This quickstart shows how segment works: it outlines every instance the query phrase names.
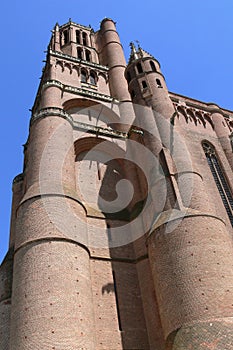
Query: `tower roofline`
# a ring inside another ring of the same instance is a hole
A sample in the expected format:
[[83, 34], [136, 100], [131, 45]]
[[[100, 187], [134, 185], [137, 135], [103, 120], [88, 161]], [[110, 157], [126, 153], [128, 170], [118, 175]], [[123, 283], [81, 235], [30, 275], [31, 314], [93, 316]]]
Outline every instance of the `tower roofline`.
[[195, 108], [204, 110], [209, 111], [212, 109], [211, 107], [214, 105], [221, 110], [225, 117], [228, 117], [233, 118], [233, 113], [231, 110], [223, 108], [215, 103], [209, 102], [207, 102], [183, 95], [175, 92], [169, 91], [170, 98], [175, 102], [177, 102], [181, 101], [181, 100], [187, 104], [187, 106]]
[[71, 21], [68, 22], [64, 24], [59, 26], [61, 29], [64, 28], [69, 25], [72, 25], [82, 29], [87, 30], [94, 31], [94, 30], [91, 26], [87, 26]]
[[159, 67], [161, 67], [160, 62], [151, 54], [147, 51], [143, 49], [138, 45], [138, 49], [136, 49], [134, 43], [132, 42], [130, 43], [131, 49], [131, 51], [128, 63], [128, 65], [139, 60], [143, 60], [150, 59], [154, 60], [158, 63]]
[[102, 24], [106, 21], [111, 21], [115, 24], [117, 23], [112, 19], [108, 17], [104, 18], [100, 23], [100, 26]]

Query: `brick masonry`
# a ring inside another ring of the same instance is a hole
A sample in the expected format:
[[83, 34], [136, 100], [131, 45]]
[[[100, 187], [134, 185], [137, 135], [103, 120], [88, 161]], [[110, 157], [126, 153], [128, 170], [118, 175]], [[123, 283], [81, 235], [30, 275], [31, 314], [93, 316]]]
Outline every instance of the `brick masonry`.
[[[131, 44], [130, 60], [127, 65], [115, 24], [110, 18], [102, 20], [99, 31], [71, 22], [54, 28], [41, 81], [32, 111], [29, 136], [25, 146], [24, 172], [15, 178], [13, 185], [12, 218], [9, 251], [0, 268], [0, 349], [5, 350], [39, 349], [44, 350], [223, 350], [233, 349], [233, 289], [232, 226], [233, 210], [232, 206], [233, 160], [230, 138], [233, 125], [233, 113], [218, 106], [169, 92], [158, 61], [144, 50]], [[202, 143], [207, 144], [221, 172], [214, 179]]]

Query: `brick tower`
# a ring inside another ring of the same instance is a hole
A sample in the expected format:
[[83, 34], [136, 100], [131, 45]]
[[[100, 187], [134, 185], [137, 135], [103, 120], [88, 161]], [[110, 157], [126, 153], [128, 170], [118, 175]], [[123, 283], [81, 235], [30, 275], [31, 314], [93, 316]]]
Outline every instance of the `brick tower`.
[[127, 65], [114, 21], [106, 17], [101, 23], [99, 32], [71, 21], [64, 25], [55, 25], [48, 48], [46, 62], [33, 108], [28, 139], [24, 147], [24, 170], [13, 180], [13, 193], [11, 227], [9, 250], [0, 268], [0, 350], [24, 350], [28, 349], [53, 350], [144, 350], [233, 349], [233, 267], [232, 240], [233, 212], [233, 165], [232, 144], [233, 112], [214, 105], [169, 92], [158, 61], [142, 48], [131, 43], [130, 59]]

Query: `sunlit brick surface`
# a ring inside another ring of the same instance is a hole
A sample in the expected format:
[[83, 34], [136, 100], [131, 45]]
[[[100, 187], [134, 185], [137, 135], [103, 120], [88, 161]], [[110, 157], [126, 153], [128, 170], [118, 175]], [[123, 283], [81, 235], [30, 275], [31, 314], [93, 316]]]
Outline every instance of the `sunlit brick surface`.
[[[9, 251], [0, 268], [0, 350], [231, 350], [233, 342], [233, 267], [231, 214], [232, 209], [233, 158], [231, 137], [233, 129], [233, 113], [218, 106], [169, 92], [159, 62], [149, 53], [132, 42], [128, 65], [113, 19], [105, 18], [97, 31], [70, 21], [66, 24], [54, 27], [40, 84], [32, 111], [28, 140], [24, 146], [24, 171], [14, 179], [10, 243]], [[214, 178], [207, 161], [203, 143], [210, 145], [221, 169], [221, 178]]]

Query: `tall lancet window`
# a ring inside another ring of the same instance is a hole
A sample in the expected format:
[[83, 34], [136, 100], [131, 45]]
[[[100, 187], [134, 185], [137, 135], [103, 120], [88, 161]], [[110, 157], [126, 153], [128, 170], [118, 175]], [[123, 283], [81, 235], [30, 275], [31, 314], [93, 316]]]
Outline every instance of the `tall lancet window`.
[[222, 200], [232, 226], [233, 226], [233, 199], [231, 191], [227, 181], [225, 177], [221, 166], [216, 155], [216, 154], [215, 150], [213, 146], [207, 142], [203, 142], [203, 144], [202, 144], [207, 160], [208, 164], [210, 168], [217, 187], [219, 191]]

